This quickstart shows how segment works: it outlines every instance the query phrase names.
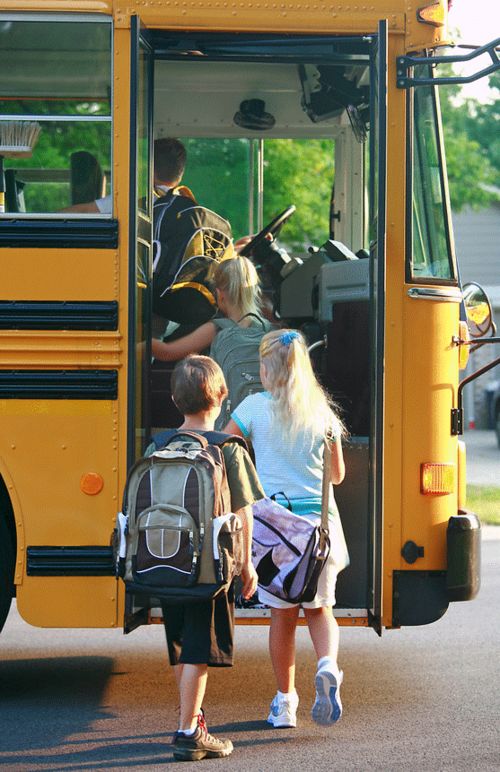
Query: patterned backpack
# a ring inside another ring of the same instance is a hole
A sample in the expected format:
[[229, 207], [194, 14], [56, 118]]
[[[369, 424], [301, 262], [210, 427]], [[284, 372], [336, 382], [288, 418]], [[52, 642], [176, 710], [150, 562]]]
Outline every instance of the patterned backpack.
[[117, 572], [124, 580], [129, 593], [149, 596], [173, 603], [206, 600], [214, 598], [228, 589], [234, 577], [240, 573], [243, 554], [243, 530], [240, 518], [230, 511], [230, 498], [222, 447], [229, 440], [245, 445], [241, 438], [216, 432], [201, 433], [174, 430], [161, 433], [153, 439], [156, 449], [150, 456], [140, 459], [130, 470], [125, 487], [122, 512], [118, 514]]

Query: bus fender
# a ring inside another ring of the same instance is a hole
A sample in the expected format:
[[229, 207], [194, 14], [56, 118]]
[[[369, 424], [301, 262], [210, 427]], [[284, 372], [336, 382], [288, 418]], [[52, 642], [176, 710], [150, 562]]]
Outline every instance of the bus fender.
[[460, 510], [458, 514], [449, 518], [447, 530], [447, 593], [449, 601], [460, 601], [471, 600], [478, 594], [480, 587], [481, 553], [481, 525], [477, 515], [466, 510]]

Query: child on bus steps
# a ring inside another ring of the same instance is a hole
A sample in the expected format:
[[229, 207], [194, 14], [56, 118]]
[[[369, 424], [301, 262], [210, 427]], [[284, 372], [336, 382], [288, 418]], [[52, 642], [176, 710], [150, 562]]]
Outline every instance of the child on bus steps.
[[152, 338], [152, 356], [161, 361], [177, 361], [192, 353], [202, 353], [210, 347], [219, 331], [228, 328], [240, 327], [244, 328], [253, 327], [269, 329], [269, 324], [263, 321], [262, 296], [258, 274], [252, 262], [244, 256], [238, 256], [222, 261], [214, 270], [214, 280], [218, 309], [221, 315], [201, 325], [192, 332], [174, 340], [161, 340]]
[[[180, 701], [179, 724], [173, 740], [173, 755], [176, 760], [191, 761], [229, 756], [234, 748], [230, 740], [216, 738], [208, 733], [202, 704], [206, 688], [208, 667], [230, 667], [233, 661], [234, 607], [234, 591], [232, 585], [228, 592], [218, 596], [213, 600], [174, 605], [162, 603], [163, 614], [170, 662], [174, 667]], [[179, 429], [205, 434], [212, 431], [227, 391], [223, 374], [217, 363], [205, 356], [192, 355], [177, 363], [172, 376], [172, 398], [185, 419]], [[230, 494], [232, 511], [239, 514], [242, 519], [245, 537], [245, 551], [241, 576], [243, 596], [249, 598], [256, 592], [257, 576], [251, 561], [252, 504], [265, 496], [249, 454], [239, 443], [229, 437], [222, 448]], [[146, 451], [147, 456], [155, 450], [154, 442]]]
[[[339, 484], [344, 479], [345, 469], [341, 441], [345, 430], [330, 401], [315, 377], [305, 342], [301, 334], [294, 330], [275, 330], [264, 336], [260, 346], [261, 378], [266, 391], [248, 396], [233, 412], [226, 431], [248, 438], [253, 443], [258, 474], [267, 496], [283, 491], [290, 500], [293, 512], [319, 521], [321, 510], [321, 495], [325, 438], [331, 445], [331, 468], [329, 472], [332, 483]], [[315, 679], [316, 697], [311, 711], [313, 719], [320, 724], [332, 724], [340, 719], [342, 712], [340, 691], [343, 675], [337, 664], [339, 632], [332, 608], [335, 603], [336, 574], [349, 563], [332, 489], [330, 485], [330, 525], [331, 551], [319, 581], [315, 599], [302, 605], [318, 661]], [[275, 727], [295, 727], [299, 699], [295, 687], [295, 634], [300, 605], [289, 603], [275, 597], [259, 587], [259, 600], [271, 607], [270, 653], [278, 690], [272, 701], [268, 721]]]

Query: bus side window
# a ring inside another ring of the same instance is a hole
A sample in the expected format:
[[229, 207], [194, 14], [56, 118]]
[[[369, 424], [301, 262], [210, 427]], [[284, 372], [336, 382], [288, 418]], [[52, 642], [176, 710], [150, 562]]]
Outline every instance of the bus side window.
[[[64, 219], [69, 216], [63, 210], [73, 205], [81, 205], [104, 197], [112, 191], [104, 189], [106, 172], [111, 169], [112, 115], [112, 60], [111, 53], [112, 31], [111, 17], [90, 18], [84, 14], [74, 14], [73, 18], [48, 15], [34, 19], [29, 16], [16, 18], [0, 26], [0, 122], [2, 141], [0, 148], [5, 172], [5, 216], [12, 212], [30, 215], [60, 214]], [[12, 70], [12, 53], [15, 49], [23, 52]]]

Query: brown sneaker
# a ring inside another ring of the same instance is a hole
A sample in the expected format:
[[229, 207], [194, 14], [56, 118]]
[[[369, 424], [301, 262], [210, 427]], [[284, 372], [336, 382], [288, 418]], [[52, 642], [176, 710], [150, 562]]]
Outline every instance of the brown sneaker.
[[175, 759], [179, 761], [194, 761], [201, 760], [205, 758], [219, 758], [229, 756], [233, 750], [233, 743], [229, 740], [221, 740], [209, 735], [203, 714], [201, 712], [198, 718], [198, 724], [195, 731], [192, 735], [186, 735], [182, 733], [176, 732], [173, 739], [173, 754]]

